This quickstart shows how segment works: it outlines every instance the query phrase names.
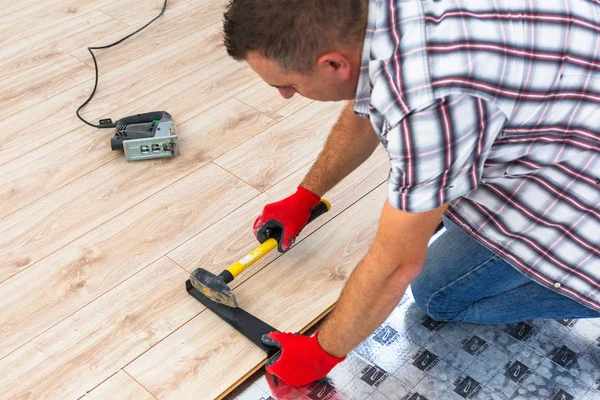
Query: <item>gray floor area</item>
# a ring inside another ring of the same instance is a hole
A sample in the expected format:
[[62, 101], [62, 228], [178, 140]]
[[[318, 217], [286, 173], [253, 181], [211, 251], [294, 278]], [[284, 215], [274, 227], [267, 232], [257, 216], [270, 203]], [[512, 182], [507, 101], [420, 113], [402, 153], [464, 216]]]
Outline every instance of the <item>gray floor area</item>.
[[300, 388], [289, 387], [266, 377], [263, 369], [230, 397], [241, 400], [277, 399], [328, 400], [340, 399], [373, 400], [400, 399], [407, 400], [520, 399], [577, 400], [600, 400], [600, 320], [537, 320], [507, 325], [485, 325], [438, 323], [425, 316], [417, 307], [409, 292], [383, 325], [331, 372], [325, 381]]
[[386, 322], [359, 346], [321, 382], [299, 388], [289, 387], [266, 375], [263, 368], [227, 398], [239, 400], [268, 400], [272, 399], [307, 400], [389, 400], [461, 400], [465, 399], [524, 400], [600, 400], [600, 319], [578, 320], [537, 320], [505, 325], [480, 325], [435, 322], [418, 309], [409, 290]]

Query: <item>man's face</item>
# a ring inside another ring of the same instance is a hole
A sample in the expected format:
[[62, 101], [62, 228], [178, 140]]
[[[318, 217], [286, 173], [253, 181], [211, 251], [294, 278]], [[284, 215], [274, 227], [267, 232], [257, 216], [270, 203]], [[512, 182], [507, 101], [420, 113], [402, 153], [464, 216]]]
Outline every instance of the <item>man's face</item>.
[[276, 62], [252, 51], [247, 57], [247, 61], [251, 68], [268, 84], [278, 89], [283, 98], [289, 99], [296, 93], [307, 98], [318, 101], [338, 101], [354, 99], [358, 80], [358, 75], [354, 70], [349, 61], [344, 61], [343, 57], [330, 56], [331, 60], [321, 57], [314, 72], [310, 75], [306, 75], [294, 72], [282, 72]]

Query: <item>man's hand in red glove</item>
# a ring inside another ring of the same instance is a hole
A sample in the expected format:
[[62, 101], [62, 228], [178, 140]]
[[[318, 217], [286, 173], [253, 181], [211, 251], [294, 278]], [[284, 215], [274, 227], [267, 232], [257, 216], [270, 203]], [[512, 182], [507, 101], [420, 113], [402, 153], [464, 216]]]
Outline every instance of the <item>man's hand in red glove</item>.
[[311, 210], [320, 203], [320, 197], [316, 194], [298, 185], [296, 193], [280, 201], [266, 205], [254, 224], [253, 229], [255, 235], [261, 244], [271, 237], [278, 241], [278, 250], [282, 253], [290, 249], [296, 238], [301, 231], [307, 224], [311, 214]]
[[281, 348], [279, 355], [270, 360], [266, 365], [267, 372], [276, 376], [289, 385], [298, 386], [302, 386], [325, 377], [336, 365], [345, 359], [335, 357], [327, 353], [319, 344], [317, 340], [318, 330], [313, 337], [289, 333], [272, 332], [262, 337], [262, 340], [265, 344]]

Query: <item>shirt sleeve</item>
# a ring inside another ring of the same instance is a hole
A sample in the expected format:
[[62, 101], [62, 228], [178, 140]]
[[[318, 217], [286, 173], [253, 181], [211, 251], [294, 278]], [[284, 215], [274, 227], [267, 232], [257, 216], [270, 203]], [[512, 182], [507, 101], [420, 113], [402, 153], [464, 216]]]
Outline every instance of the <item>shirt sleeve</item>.
[[492, 103], [486, 100], [465, 94], [443, 97], [423, 110], [409, 114], [397, 124], [382, 131], [381, 138], [390, 156], [390, 172], [388, 184], [388, 200], [393, 207], [407, 212], [426, 212], [465, 195], [477, 187], [482, 175], [483, 167], [494, 141], [506, 123], [506, 116]]

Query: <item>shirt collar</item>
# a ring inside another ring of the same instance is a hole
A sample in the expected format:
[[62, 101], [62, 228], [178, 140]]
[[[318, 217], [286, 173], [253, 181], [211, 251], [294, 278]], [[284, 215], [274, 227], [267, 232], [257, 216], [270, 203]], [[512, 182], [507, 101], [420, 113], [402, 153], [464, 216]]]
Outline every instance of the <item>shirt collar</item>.
[[368, 16], [363, 45], [359, 78], [355, 98], [354, 110], [357, 114], [365, 116], [369, 115], [370, 96], [371, 94], [369, 70], [369, 64], [371, 60], [371, 46], [372, 38], [376, 28], [376, 25], [378, 4], [376, 4], [382, 0], [369, 0], [368, 7]]

